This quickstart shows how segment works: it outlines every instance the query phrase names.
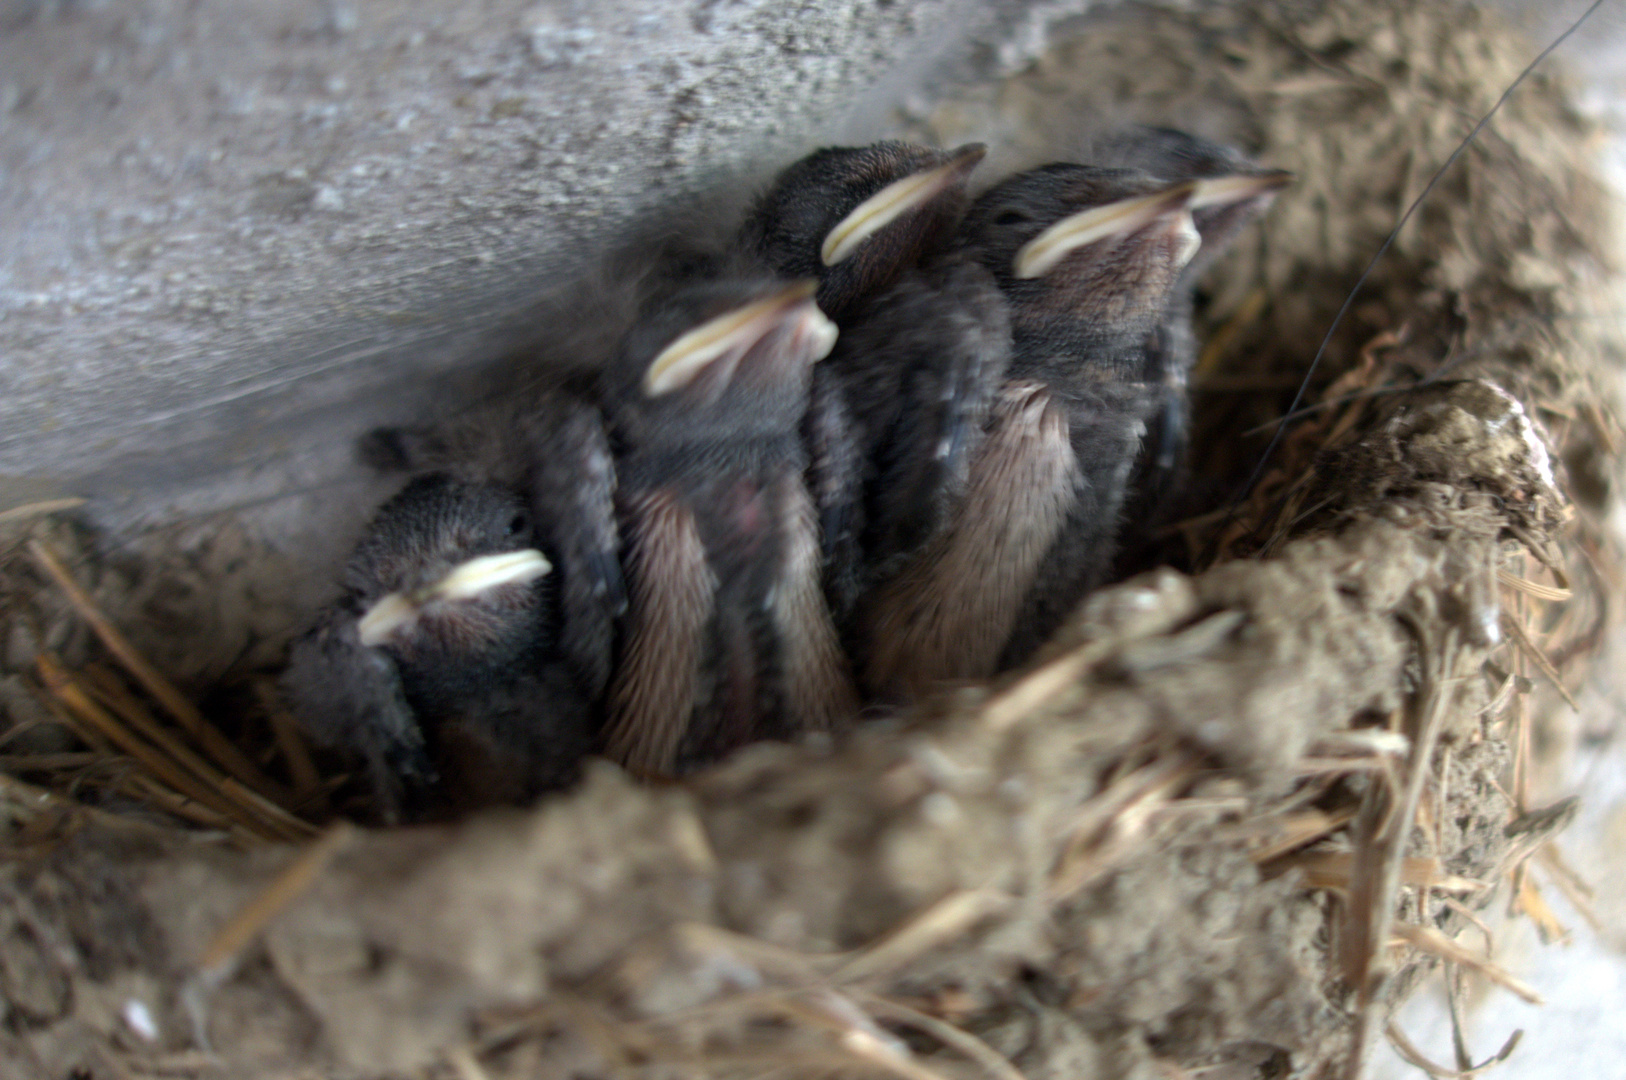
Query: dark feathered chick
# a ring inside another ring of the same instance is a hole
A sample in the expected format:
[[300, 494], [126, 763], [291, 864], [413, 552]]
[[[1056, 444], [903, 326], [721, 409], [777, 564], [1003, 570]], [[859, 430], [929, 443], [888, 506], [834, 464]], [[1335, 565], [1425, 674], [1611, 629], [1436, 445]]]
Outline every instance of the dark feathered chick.
[[[845, 331], [871, 312], [877, 298], [947, 247], [969, 201], [967, 185], [986, 148], [976, 143], [946, 152], [893, 140], [865, 146], [823, 148], [785, 168], [753, 207], [739, 233], [738, 246], [781, 277], [818, 279], [818, 306]], [[864, 583], [862, 547], [867, 466], [876, 451], [875, 439], [860, 428], [871, 402], [858, 400], [847, 376], [869, 384], [891, 380], [892, 374], [867, 370], [874, 350], [850, 353], [838, 347], [838, 356], [816, 370], [802, 434], [810, 456], [809, 483], [819, 514], [827, 596], [840, 621], [848, 619]]]
[[876, 301], [845, 335], [826, 363], [848, 396], [858, 443], [868, 467], [864, 498], [866, 527], [863, 546], [866, 581], [880, 579], [947, 525], [948, 514], [964, 494], [971, 459], [978, 450], [994, 397], [1005, 378], [1012, 351], [1009, 308], [992, 275], [977, 261], [950, 255], [911, 273]]
[[1237, 234], [1267, 208], [1275, 195], [1292, 182], [1294, 176], [1287, 171], [1265, 167], [1253, 162], [1237, 149], [1170, 128], [1138, 127], [1114, 133], [1096, 143], [1090, 160], [1104, 166], [1134, 168], [1169, 182], [1199, 181], [1188, 207], [1203, 244], [1184, 272], [1182, 284], [1190, 287], [1220, 257]]
[[527, 500], [538, 546], [554, 567], [550, 576], [558, 598], [560, 650], [585, 694], [595, 702], [601, 698], [610, 676], [615, 623], [625, 612], [626, 600], [619, 562], [619, 536], [614, 512], [615, 469], [602, 414], [589, 395], [590, 387], [566, 384], [485, 410], [458, 423], [419, 427], [381, 429], [370, 433], [363, 442], [363, 455], [378, 467], [415, 473], [443, 472], [474, 485], [494, 485], [518, 492]]
[[434, 474], [417, 478], [380, 509], [349, 560], [344, 577], [345, 594], [293, 648], [283, 685], [300, 719], [319, 741], [355, 750], [367, 761], [388, 818], [399, 812], [403, 795], [439, 774], [440, 784], [428, 800], [432, 805], [457, 808], [524, 800], [569, 781], [594, 739], [588, 701], [559, 652], [558, 612], [547, 576], [552, 566], [534, 545], [531, 511], [518, 493]]
[[641, 774], [666, 774], [692, 768], [747, 742], [831, 728], [854, 712], [854, 692], [820, 588], [818, 526], [804, 478], [806, 458], [797, 429], [806, 410], [813, 364], [828, 353], [837, 331], [813, 303], [814, 284], [747, 279], [698, 283], [651, 304], [603, 375], [603, 396], [617, 446], [618, 496], [630, 603], [617, 670], [611, 684], [605, 743], [609, 755]]
[[1198, 355], [1193, 324], [1194, 293], [1199, 280], [1244, 228], [1266, 210], [1277, 193], [1292, 182], [1292, 173], [1257, 165], [1236, 149], [1172, 129], [1138, 127], [1115, 133], [1097, 142], [1093, 159], [1103, 164], [1137, 168], [1171, 182], [1197, 181], [1189, 208], [1202, 244], [1172, 294], [1162, 320], [1148, 337], [1144, 351], [1145, 379], [1163, 385], [1163, 403], [1151, 422], [1145, 457], [1134, 482], [1135, 518], [1145, 521], [1156, 517], [1184, 454], [1188, 411], [1186, 382]]
[[868, 614], [869, 684], [879, 692], [916, 692], [941, 679], [982, 677], [1028, 656], [1109, 566], [1125, 484], [1156, 397], [1140, 376], [1140, 350], [1198, 242], [1188, 210], [1193, 184], [1170, 185], [1137, 171], [1054, 164], [1010, 178], [977, 199], [960, 230], [967, 252], [991, 272], [1008, 304], [1014, 351], [961, 498], [947, 527], [878, 592]]

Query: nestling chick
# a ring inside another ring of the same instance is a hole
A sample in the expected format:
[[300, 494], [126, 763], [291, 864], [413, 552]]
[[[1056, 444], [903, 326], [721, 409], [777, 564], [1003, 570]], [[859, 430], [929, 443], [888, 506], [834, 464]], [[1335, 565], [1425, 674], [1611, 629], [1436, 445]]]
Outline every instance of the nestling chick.
[[460, 807], [525, 800], [571, 781], [594, 736], [587, 699], [559, 653], [557, 608], [546, 576], [552, 567], [534, 544], [530, 510], [516, 493], [435, 474], [415, 479], [381, 508], [352, 555], [344, 576], [346, 593], [293, 648], [283, 685], [300, 719], [318, 741], [357, 750], [368, 764], [387, 818], [397, 817], [414, 788], [440, 775], [439, 803]]
[[[817, 304], [844, 330], [871, 311], [878, 296], [946, 248], [969, 201], [966, 185], [987, 149], [979, 143], [944, 152], [893, 140], [860, 147], [823, 148], [785, 168], [753, 207], [739, 233], [738, 246], [780, 276], [818, 278]], [[864, 530], [866, 467], [876, 448], [874, 439], [855, 426], [855, 413], [870, 403], [857, 401], [847, 383], [849, 373], [865, 382], [889, 380], [889, 373], [869, 373], [864, 362], [875, 354], [869, 348], [845, 361], [839, 344], [837, 357], [816, 369], [803, 434], [810, 456], [809, 485], [819, 512], [827, 596], [839, 622], [846, 623], [864, 585], [861, 535]]]
[[985, 677], [1030, 655], [1109, 566], [1125, 485], [1156, 396], [1141, 379], [1140, 348], [1199, 241], [1187, 209], [1193, 184], [1169, 185], [1139, 172], [1057, 164], [1012, 177], [978, 198], [961, 228], [966, 250], [993, 274], [1008, 304], [1014, 346], [1008, 373], [951, 524], [878, 593], [869, 614], [869, 685], [881, 693], [915, 693], [941, 679]]
[[1104, 164], [1137, 168], [1170, 182], [1198, 181], [1189, 206], [1202, 246], [1186, 268], [1157, 327], [1145, 345], [1145, 379], [1163, 385], [1163, 403], [1151, 422], [1146, 452], [1133, 483], [1136, 520], [1154, 519], [1172, 484], [1185, 449], [1188, 420], [1187, 378], [1198, 357], [1193, 323], [1194, 294], [1198, 282], [1244, 228], [1266, 210], [1277, 193], [1292, 182], [1292, 173], [1259, 166], [1234, 149], [1174, 129], [1142, 127], [1116, 133], [1098, 142], [1094, 159]]
[[651, 305], [604, 373], [603, 394], [618, 453], [619, 507], [630, 603], [619, 662], [611, 685], [605, 743], [608, 755], [642, 774], [668, 774], [694, 768], [750, 741], [832, 728], [856, 711], [855, 695], [820, 588], [818, 526], [803, 474], [807, 460], [797, 430], [806, 408], [813, 364], [828, 353], [837, 331], [813, 303], [814, 284], [747, 279], [695, 284]]
[[415, 473], [443, 472], [475, 485], [495, 485], [521, 493], [528, 501], [537, 544], [554, 567], [550, 576], [558, 597], [560, 649], [587, 698], [597, 703], [607, 686], [612, 662], [615, 623], [625, 612], [626, 600], [619, 562], [619, 538], [614, 509], [615, 470], [602, 415], [587, 395], [589, 388], [565, 383], [527, 397], [508, 401], [455, 425], [378, 429], [363, 441], [363, 454], [378, 467]]
[[868, 470], [865, 487], [864, 579], [883, 580], [897, 565], [945, 527], [967, 484], [970, 462], [978, 450], [993, 401], [1006, 376], [1012, 348], [1009, 309], [992, 275], [975, 260], [950, 255], [911, 273], [875, 302], [839, 344], [826, 363], [851, 401], [853, 429]]

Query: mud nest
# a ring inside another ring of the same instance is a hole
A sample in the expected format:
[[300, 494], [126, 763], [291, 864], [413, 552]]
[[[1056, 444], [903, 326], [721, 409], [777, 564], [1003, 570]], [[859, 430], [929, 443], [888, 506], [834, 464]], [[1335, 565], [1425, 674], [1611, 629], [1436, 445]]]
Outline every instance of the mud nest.
[[1029, 70], [904, 121], [918, 136], [991, 142], [994, 170], [1068, 155], [1090, 126], [1145, 120], [1196, 128], [1300, 176], [1262, 227], [1211, 275], [1195, 392], [1199, 461], [1190, 515], [1153, 538], [1169, 563], [1092, 596], [1033, 666], [988, 685], [959, 688], [829, 745], [758, 745], [684, 785], [650, 787], [599, 764], [573, 794], [448, 826], [372, 832], [342, 823], [343, 778], [327, 774], [265, 692], [292, 623], [273, 591], [235, 584], [234, 567], [269, 557], [221, 526], [146, 562], [45, 506], [0, 520], [6, 631], [0, 797], [8, 822], [0, 879], [0, 1054], [11, 1076], [668, 1077], [841, 1075], [1131, 1077], [1352, 1075], [1406, 992], [1442, 961], [1532, 993], [1459, 933], [1495, 900], [1550, 923], [1530, 860], [1567, 820], [1569, 805], [1541, 806], [1532, 784], [1534, 744], [1611, 621], [1615, 553], [1600, 524], [1610, 507], [1618, 437], [1606, 374], [1616, 355], [1593, 315], [1608, 275], [1602, 195], [1586, 164], [1590, 132], [1548, 74], [1528, 81], [1405, 229], [1331, 342], [1298, 415], [1247, 499], [1233, 502], [1355, 277], [1406, 206], [1536, 49], [1483, 14], [1452, 5], [1343, 3], [1198, 14], [1128, 8], [1066, 28]]

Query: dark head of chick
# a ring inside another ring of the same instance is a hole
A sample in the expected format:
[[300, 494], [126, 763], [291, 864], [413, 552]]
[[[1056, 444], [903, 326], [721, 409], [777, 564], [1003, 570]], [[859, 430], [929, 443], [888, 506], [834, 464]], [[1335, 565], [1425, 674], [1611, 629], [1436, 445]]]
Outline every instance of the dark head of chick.
[[1159, 320], [1169, 294], [1200, 243], [1187, 207], [1195, 186], [1190, 182], [1172, 185], [1139, 171], [1070, 164], [1053, 164], [1016, 175], [989, 190], [974, 203], [960, 230], [968, 250], [994, 274], [1009, 302], [1018, 360], [1012, 374], [1044, 374], [1046, 356], [1072, 365], [1083, 355], [1110, 370], [1118, 357], [1136, 349]]
[[1277, 193], [1292, 183], [1293, 173], [1261, 166], [1230, 145], [1216, 143], [1176, 129], [1157, 127], [1138, 127], [1115, 133], [1100, 141], [1092, 159], [1104, 164], [1137, 169], [1171, 182], [1199, 181], [1188, 207], [1203, 245], [1186, 271], [1190, 281], [1201, 275], [1247, 225], [1266, 210]]
[[381, 508], [354, 551], [343, 578], [347, 593], [322, 613], [311, 630], [294, 643], [283, 684], [296, 713], [316, 739], [357, 752], [367, 763], [380, 811], [387, 820], [498, 802], [520, 802], [570, 781], [593, 739], [588, 699], [556, 655], [558, 622], [548, 560], [532, 544], [531, 514], [518, 494], [500, 486], [433, 474], [415, 479]]
[[602, 376], [602, 387], [619, 444], [659, 454], [689, 455], [712, 445], [778, 438], [795, 431], [806, 409], [812, 370], [806, 356], [823, 357], [835, 343], [835, 329], [809, 301], [816, 287], [812, 281], [791, 284], [770, 278], [703, 281], [650, 301]]
[[550, 644], [552, 595], [544, 579], [550, 564], [532, 545], [531, 512], [517, 494], [498, 487], [463, 482], [440, 473], [417, 478], [381, 508], [347, 565], [344, 581], [365, 607], [359, 625], [361, 642], [386, 652], [400, 668], [408, 694], [418, 708], [433, 708], [447, 700], [473, 691]]
[[784, 169], [753, 207], [740, 231], [740, 245], [763, 259], [774, 272], [789, 278], [814, 277], [819, 281], [818, 306], [839, 323], [910, 270], [946, 246], [968, 202], [967, 183], [986, 148], [976, 143], [945, 152], [899, 141], [887, 141], [861, 147], [832, 147], [819, 150]]

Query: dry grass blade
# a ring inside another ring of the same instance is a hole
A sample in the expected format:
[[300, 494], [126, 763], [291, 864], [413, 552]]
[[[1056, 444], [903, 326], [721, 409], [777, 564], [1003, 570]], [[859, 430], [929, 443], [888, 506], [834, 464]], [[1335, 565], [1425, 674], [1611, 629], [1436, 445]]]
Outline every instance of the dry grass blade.
[[325, 794], [321, 777], [298, 725], [283, 705], [269, 682], [261, 679], [255, 683], [255, 693], [266, 713], [280, 754], [287, 765], [295, 786], [294, 797], [298, 806], [305, 807], [323, 802]]
[[124, 777], [116, 787], [131, 798], [149, 804], [181, 820], [205, 828], [229, 833], [245, 847], [266, 842], [268, 838], [262, 832], [246, 829], [236, 818], [219, 813], [189, 798], [142, 772], [131, 772]]
[[1596, 911], [1593, 901], [1596, 896], [1590, 887], [1565, 861], [1556, 844], [1548, 842], [1538, 849], [1536, 857], [1553, 882], [1570, 904], [1595, 933], [1603, 934], [1604, 926]]
[[1404, 1034], [1394, 1022], [1390, 1020], [1385, 1027], [1385, 1033], [1398, 1054], [1410, 1064], [1431, 1076], [1447, 1080], [1467, 1080], [1507, 1060], [1515, 1050], [1523, 1035], [1523, 1029], [1516, 1029], [1497, 1053], [1482, 1063], [1469, 1069], [1459, 1070], [1438, 1065], [1427, 1058]]
[[838, 1031], [844, 1048], [896, 1074], [915, 1076], [931, 1075], [909, 1057], [898, 1057], [904, 1046], [872, 1025], [870, 1012], [916, 1028], [975, 1062], [997, 1080], [1022, 1080], [1022, 1073], [984, 1042], [940, 1019], [872, 993], [858, 991], [856, 999], [845, 996], [845, 988], [905, 965], [1009, 904], [1010, 897], [990, 889], [958, 892], [927, 908], [881, 940], [836, 965], [829, 956], [811, 956], [790, 951], [707, 924], [688, 924], [680, 929], [680, 938], [688, 949], [701, 952], [720, 949], [775, 978], [789, 981], [789, 987], [765, 993], [737, 994], [683, 1014], [669, 1014], [650, 1022], [663, 1026], [709, 1014], [755, 1008], [815, 1021]]
[[458, 1046], [446, 1052], [447, 1063], [456, 1074], [459, 1080], [490, 1080], [490, 1076], [479, 1063], [473, 1050], [467, 1046]]
[[1552, 663], [1531, 639], [1523, 626], [1510, 616], [1504, 614], [1502, 622], [1508, 633], [1555, 688], [1564, 700], [1576, 713], [1581, 711], [1578, 703], [1564, 684], [1562, 677]]
[[841, 1048], [864, 1063], [871, 1064], [906, 1080], [946, 1080], [943, 1076], [919, 1062], [905, 1049], [900, 1052], [889, 1041], [878, 1038], [870, 1032], [855, 1028], [842, 1034], [838, 1041]]
[[1296, 775], [1303, 777], [1332, 774], [1333, 775], [1366, 772], [1389, 772], [1391, 767], [1387, 760], [1375, 757], [1359, 758], [1325, 758], [1307, 757], [1299, 760], [1294, 767]]
[[1001, 891], [987, 887], [954, 893], [936, 902], [840, 965], [831, 976], [838, 985], [862, 981], [895, 969], [961, 935], [983, 919], [1007, 909], [1013, 898]]
[[1432, 764], [1434, 750], [1449, 710], [1450, 688], [1469, 673], [1466, 655], [1457, 642], [1457, 629], [1445, 628], [1437, 645], [1426, 624], [1407, 617], [1420, 650], [1423, 687], [1414, 711], [1417, 718], [1402, 790], [1376, 789], [1363, 810], [1366, 842], [1355, 852], [1349, 880], [1349, 896], [1341, 961], [1346, 983], [1357, 991], [1358, 1003], [1350, 1055], [1344, 1067], [1347, 1080], [1358, 1080], [1376, 1017], [1379, 978], [1374, 976], [1374, 967], [1382, 962], [1380, 952], [1388, 940], [1404, 866], [1406, 844]]
[[1546, 847], [1553, 838], [1573, 821], [1579, 809], [1579, 798], [1573, 796], [1548, 806], [1520, 814], [1503, 829], [1510, 843], [1500, 862], [1499, 873], [1512, 874], [1514, 885], [1513, 906], [1531, 916], [1544, 940], [1566, 940], [1569, 933], [1547, 904], [1527, 872], [1526, 864], [1531, 857]]
[[111, 813], [95, 808], [0, 772], [0, 811], [10, 815], [19, 815], [30, 819], [47, 814], [86, 821], [123, 830], [133, 829], [161, 835], [170, 835], [161, 826], [142, 820]]
[[1495, 951], [1494, 935], [1489, 925], [1475, 912], [1453, 897], [1441, 897], [1445, 906], [1457, 914], [1481, 933], [1485, 941], [1485, 948], [1487, 955]]
[[1397, 921], [1392, 928], [1397, 938], [1430, 955], [1459, 964], [1479, 972], [1496, 984], [1504, 987], [1531, 1004], [1544, 1004], [1543, 1000], [1533, 988], [1486, 958], [1479, 957], [1443, 933], [1431, 927]]
[[275, 803], [258, 793], [240, 785], [230, 777], [221, 780], [221, 790], [226, 793], [238, 804], [250, 807], [287, 839], [295, 841], [308, 839], [318, 834], [317, 827], [293, 815]]
[[198, 972], [206, 978], [226, 968], [249, 942], [273, 919], [308, 890], [311, 885], [354, 833], [354, 828], [341, 821], [331, 827], [318, 839], [307, 846], [286, 869], [282, 872], [212, 938], [196, 965]]
[[[144, 706], [118, 682], [111, 672], [92, 666], [86, 673], [90, 692], [119, 719], [185, 770], [240, 808], [239, 823], [252, 832], [265, 832], [270, 839], [297, 840], [315, 836], [316, 829], [222, 774], [164, 729]], [[78, 681], [59, 669], [56, 677]]]
[[[1358, 853], [1343, 851], [1318, 851], [1301, 853], [1281, 858], [1272, 866], [1272, 870], [1299, 869], [1303, 874], [1304, 887], [1311, 889], [1328, 889], [1346, 893], [1351, 891], [1358, 869]], [[1408, 857], [1400, 861], [1397, 872], [1397, 884], [1410, 887], [1431, 889], [1442, 892], [1470, 894], [1485, 891], [1490, 887], [1484, 882], [1443, 873], [1437, 859]]]
[[101, 762], [101, 754], [85, 751], [69, 751], [71, 752], [10, 755], [0, 755], [0, 771], [56, 772], [77, 770]]
[[[812, 985], [823, 980], [823, 973], [842, 962], [842, 954], [808, 954], [774, 945], [756, 938], [707, 923], [683, 923], [674, 928], [673, 940], [687, 950], [701, 954], [713, 950], [728, 954], [731, 959], [743, 962], [742, 966], [759, 968], [795, 985]], [[622, 980], [633, 983], [641, 981], [630, 968], [622, 973], [633, 977]], [[637, 963], [637, 954], [629, 957], [629, 966]]]
[[253, 832], [267, 839], [280, 839], [280, 834], [262, 823], [245, 818], [241, 810], [232, 801], [132, 732], [123, 722], [97, 704], [51, 656], [43, 653], [35, 659], [43, 682], [79, 725], [88, 726], [137, 761], [153, 778], [161, 781], [174, 791], [231, 820], [239, 821]]
[[1570, 932], [1547, 903], [1534, 879], [1527, 873], [1518, 873], [1516, 891], [1512, 906], [1514, 911], [1522, 913], [1531, 919], [1544, 942], [1569, 941]]
[[1115, 865], [1125, 854], [1137, 848], [1146, 835], [1148, 823], [1154, 812], [1168, 804], [1171, 793], [1186, 784], [1197, 771], [1197, 765], [1180, 755], [1169, 755], [1119, 779], [1103, 792], [1083, 805], [1074, 815], [1067, 832], [1073, 837], [1058, 857], [1046, 894], [1053, 903], [1069, 898]]
[[16, 507], [0, 512], [0, 525], [29, 520], [79, 508], [87, 504], [87, 500], [79, 497], [67, 497], [57, 499], [40, 501]]
[[822, 990], [809, 995], [785, 999], [781, 1006], [785, 1014], [833, 1030], [840, 1048], [861, 1061], [907, 1080], [945, 1080], [940, 1074], [920, 1063], [901, 1040], [880, 1028], [869, 1015], [848, 998], [832, 990]]
[[916, 1028], [974, 1061], [996, 1080], [1025, 1080], [1024, 1075], [1002, 1055], [979, 1038], [939, 1018], [879, 996], [865, 994], [859, 999], [870, 1009], [880, 1015]]
[[985, 703], [981, 711], [981, 720], [991, 731], [1002, 732], [1037, 712], [1053, 706], [1056, 700], [1069, 686], [1076, 685], [1086, 670], [1104, 655], [1104, 651], [1086, 646], [1043, 665], [1029, 672]]
[[1560, 602], [1572, 599], [1574, 594], [1571, 589], [1543, 585], [1513, 574], [1502, 568], [1496, 571], [1498, 582], [1519, 592], [1537, 599], [1554, 602]]
[[1478, 715], [1493, 718], [1500, 717], [1510, 703], [1514, 694], [1519, 691], [1521, 680], [1527, 687], [1529, 682], [1512, 673], [1506, 673], [1490, 701], [1480, 710]]
[[1544, 807], [1522, 813], [1504, 827], [1505, 834], [1515, 842], [1507, 857], [1507, 865], [1515, 865], [1523, 861], [1570, 825], [1578, 814], [1581, 800], [1579, 796], [1570, 796]]
[[208, 722], [196, 708], [159, 672], [134, 647], [101, 611], [94, 601], [75, 580], [60, 560], [43, 542], [29, 540], [29, 550], [35, 561], [60, 588], [103, 645], [142, 686], [199, 744], [204, 753], [237, 779], [257, 791], [285, 804], [290, 801], [285, 793], [249, 760], [247, 756]]
[[1261, 835], [1263, 845], [1250, 853], [1250, 858], [1257, 864], [1265, 864], [1327, 836], [1348, 825], [1356, 816], [1354, 810], [1346, 809], [1333, 814], [1328, 814], [1318, 810], [1311, 810], [1260, 823]]

